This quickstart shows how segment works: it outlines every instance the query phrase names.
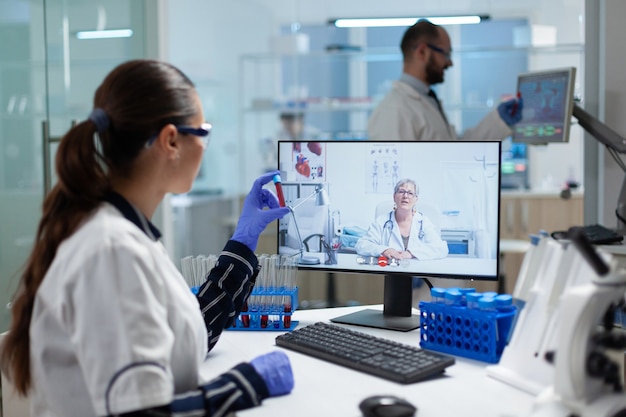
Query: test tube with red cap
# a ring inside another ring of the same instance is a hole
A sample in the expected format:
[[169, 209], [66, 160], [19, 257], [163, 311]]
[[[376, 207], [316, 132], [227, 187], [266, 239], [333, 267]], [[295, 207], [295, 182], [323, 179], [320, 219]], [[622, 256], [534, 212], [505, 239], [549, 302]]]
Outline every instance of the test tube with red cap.
[[279, 201], [280, 207], [284, 207], [286, 206], [282, 185], [282, 181], [280, 175], [281, 174], [277, 174], [273, 176], [273, 181], [276, 189], [277, 195]]
[[513, 105], [511, 113], [513, 115], [515, 115], [517, 112], [519, 104], [519, 100], [521, 97], [521, 92], [518, 91], [516, 95], [516, 100], [513, 104]]

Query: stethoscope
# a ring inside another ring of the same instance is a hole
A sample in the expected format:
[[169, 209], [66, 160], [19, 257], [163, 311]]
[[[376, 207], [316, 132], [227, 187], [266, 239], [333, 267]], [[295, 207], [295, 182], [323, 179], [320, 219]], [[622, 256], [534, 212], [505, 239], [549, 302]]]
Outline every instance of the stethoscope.
[[[393, 210], [389, 212], [388, 220], [383, 224], [383, 237], [382, 241], [387, 245], [389, 245], [389, 241], [393, 230], [393, 222], [392, 217], [394, 212]], [[419, 226], [418, 239], [423, 240], [425, 233], [423, 229], [423, 220], [419, 220]]]

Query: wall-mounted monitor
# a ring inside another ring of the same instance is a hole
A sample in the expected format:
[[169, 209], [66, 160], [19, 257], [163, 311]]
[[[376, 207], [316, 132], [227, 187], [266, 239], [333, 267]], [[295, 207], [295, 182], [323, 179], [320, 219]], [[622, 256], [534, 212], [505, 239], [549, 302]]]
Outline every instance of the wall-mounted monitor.
[[[385, 277], [385, 314], [372, 313], [359, 324], [387, 327], [372, 322], [402, 321], [403, 311], [411, 315], [412, 277], [435, 277], [466, 280], [498, 280], [500, 174], [501, 170], [501, 142], [440, 141], [432, 142], [318, 141], [314, 142], [280, 141], [278, 156], [285, 198], [293, 212], [279, 221], [278, 253], [299, 256], [299, 269], [379, 274]], [[388, 247], [397, 250], [389, 256]]]
[[519, 75], [517, 89], [523, 100], [522, 120], [514, 126], [513, 141], [531, 144], [544, 144], [558, 142], [568, 142], [574, 103], [574, 90], [576, 71], [574, 67], [524, 73]]

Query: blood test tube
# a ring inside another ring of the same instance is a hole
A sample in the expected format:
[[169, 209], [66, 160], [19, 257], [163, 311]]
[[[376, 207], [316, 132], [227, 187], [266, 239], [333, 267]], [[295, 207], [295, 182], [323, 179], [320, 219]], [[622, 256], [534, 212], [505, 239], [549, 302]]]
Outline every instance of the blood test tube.
[[[283, 322], [284, 328], [289, 329], [291, 326], [291, 315], [284, 315], [283, 320]], [[291, 304], [290, 302], [285, 302], [284, 305], [284, 312], [287, 313], [291, 313], [292, 309]]]
[[273, 180], [275, 186], [280, 207], [286, 207], [285, 200], [282, 185], [282, 181], [280, 176], [281, 175], [278, 174], [274, 175]]
[[513, 103], [513, 107], [512, 108], [511, 114], [514, 115], [517, 113], [518, 107], [518, 102], [521, 97], [521, 92], [517, 92], [516, 98], [518, 99]]
[[[247, 314], [241, 314], [241, 319], [243, 326], [243, 327], [247, 328], [250, 327], [250, 316]], [[248, 312], [248, 305], [247, 301], [243, 304], [242, 308], [242, 312]]]

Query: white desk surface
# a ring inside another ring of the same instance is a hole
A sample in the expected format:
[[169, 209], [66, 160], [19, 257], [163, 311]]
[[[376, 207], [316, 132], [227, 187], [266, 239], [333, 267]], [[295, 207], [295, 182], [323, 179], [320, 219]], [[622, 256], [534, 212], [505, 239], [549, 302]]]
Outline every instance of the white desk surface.
[[304, 252], [304, 256], [309, 257], [315, 257], [320, 260], [320, 264], [303, 266], [308, 269], [322, 269], [326, 271], [330, 269], [345, 270], [355, 270], [355, 268], [365, 272], [369, 271], [387, 273], [391, 274], [396, 273], [407, 273], [410, 271], [414, 273], [426, 273], [439, 274], [443, 273], [459, 275], [465, 275], [471, 272], [472, 275], [482, 275], [487, 276], [496, 274], [497, 264], [496, 259], [475, 258], [450, 256], [441, 259], [433, 260], [421, 260], [413, 259], [409, 260], [409, 266], [388, 266], [382, 267], [378, 265], [357, 264], [357, 254], [352, 254], [340, 253], [336, 254], [337, 264], [331, 265], [325, 265], [326, 254], [322, 252]]
[[[203, 377], [209, 378], [225, 371], [240, 362], [250, 360], [258, 355], [278, 349], [283, 350], [290, 358], [294, 374], [295, 387], [291, 394], [265, 400], [261, 406], [236, 413], [242, 417], [266, 416], [279, 417], [310, 416], [321, 417], [360, 417], [359, 402], [367, 396], [390, 393], [405, 398], [418, 407], [417, 417], [461, 416], [466, 417], [524, 417], [531, 411], [533, 396], [488, 376], [485, 371], [486, 363], [458, 357], [455, 364], [448, 368], [442, 376], [434, 379], [406, 385], [388, 381], [289, 350], [276, 347], [274, 339], [282, 332], [225, 331], [217, 345], [211, 352], [202, 372]], [[328, 322], [331, 318], [366, 308], [373, 308], [382, 310], [382, 306], [361, 306], [324, 309], [295, 311], [292, 319], [299, 321], [299, 327], [319, 321]], [[401, 332], [355, 326], [346, 327], [419, 347], [419, 331]]]

